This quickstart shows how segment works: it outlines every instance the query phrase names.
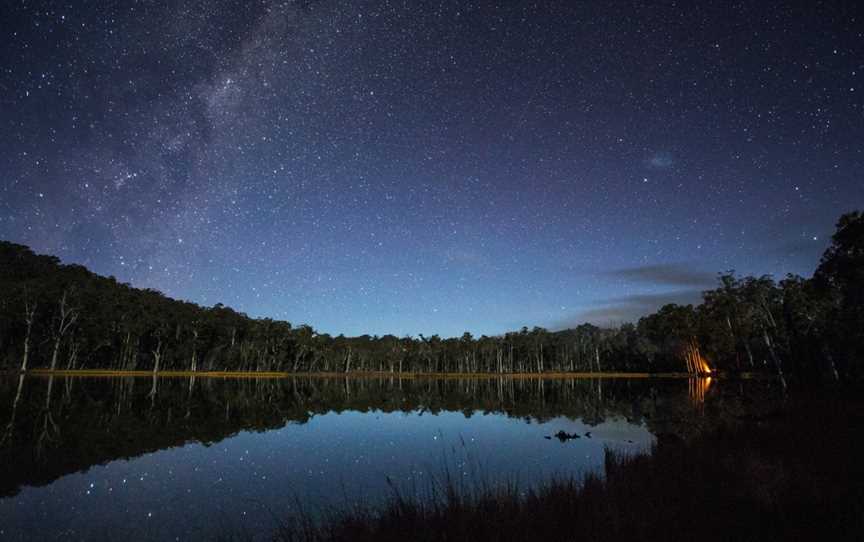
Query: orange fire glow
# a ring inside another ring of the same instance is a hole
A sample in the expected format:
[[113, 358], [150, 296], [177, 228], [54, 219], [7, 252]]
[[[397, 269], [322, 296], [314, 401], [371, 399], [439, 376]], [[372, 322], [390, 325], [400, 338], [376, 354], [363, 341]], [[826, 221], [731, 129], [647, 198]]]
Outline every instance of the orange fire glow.
[[695, 405], [703, 405], [707, 393], [712, 381], [711, 377], [698, 377], [694, 378], [690, 378], [688, 389], [690, 398]]
[[688, 373], [700, 375], [704, 375], [711, 374], [711, 370], [707, 360], [704, 356], [701, 355], [697, 341], [693, 338], [685, 347], [684, 356], [687, 367]]

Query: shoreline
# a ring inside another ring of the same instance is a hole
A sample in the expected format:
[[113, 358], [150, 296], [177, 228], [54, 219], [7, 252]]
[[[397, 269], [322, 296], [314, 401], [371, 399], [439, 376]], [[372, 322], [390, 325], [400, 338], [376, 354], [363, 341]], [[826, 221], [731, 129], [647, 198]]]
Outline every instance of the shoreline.
[[684, 372], [667, 372], [659, 373], [637, 372], [571, 372], [529, 373], [460, 373], [440, 372], [430, 373], [408, 372], [352, 371], [347, 373], [337, 372], [209, 371], [177, 371], [173, 370], [161, 371], [94, 369], [55, 369], [30, 369], [24, 372], [16, 370], [0, 372], [0, 376], [40, 376], [83, 377], [92, 378], [133, 377], [186, 378], [191, 377], [231, 379], [236, 378], [286, 379], [291, 378], [386, 378], [413, 379], [503, 379], [531, 380], [544, 379], [672, 379], [717, 378], [747, 379], [770, 378], [771, 375], [750, 372], [731, 374], [716, 373], [708, 374], [692, 374]]

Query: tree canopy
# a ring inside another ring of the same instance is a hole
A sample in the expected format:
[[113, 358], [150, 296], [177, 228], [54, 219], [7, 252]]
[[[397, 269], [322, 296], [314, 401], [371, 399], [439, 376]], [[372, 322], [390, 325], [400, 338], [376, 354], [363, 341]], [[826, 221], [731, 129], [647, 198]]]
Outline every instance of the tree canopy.
[[587, 324], [557, 332], [538, 327], [477, 338], [467, 332], [459, 338], [375, 336], [344, 337], [315, 332], [313, 327], [265, 318], [251, 318], [219, 303], [210, 308], [168, 298], [156, 290], [134, 288], [111, 277], [101, 277], [78, 265], [64, 265], [54, 256], [37, 255], [26, 246], [0, 241], [0, 366], [8, 369], [51, 368], [106, 368], [122, 370], [202, 370], [322, 372], [490, 372], [495, 373], [629, 371], [684, 371], [686, 350], [696, 344], [713, 369], [724, 371], [774, 371], [797, 378], [860, 378], [861, 370], [857, 363], [864, 353], [864, 214], [855, 212], [843, 215], [812, 279], [789, 275], [778, 282], [770, 276], [737, 276], [733, 271], [718, 274], [718, 286], [703, 293], [703, 302], [697, 306], [669, 304], [635, 322], [609, 329]]

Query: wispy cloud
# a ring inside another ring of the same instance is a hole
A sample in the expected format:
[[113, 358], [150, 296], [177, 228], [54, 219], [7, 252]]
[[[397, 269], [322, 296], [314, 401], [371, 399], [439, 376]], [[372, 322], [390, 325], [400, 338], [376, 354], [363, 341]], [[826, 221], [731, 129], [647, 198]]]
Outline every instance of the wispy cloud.
[[648, 166], [652, 169], [668, 169], [674, 166], [676, 163], [675, 157], [670, 152], [657, 152], [645, 160]]
[[649, 265], [615, 270], [602, 273], [601, 276], [635, 282], [656, 285], [702, 288], [710, 288], [716, 285], [717, 277], [715, 273], [694, 269], [686, 264], [680, 263]]
[[717, 283], [717, 274], [698, 269], [692, 264], [680, 262], [638, 266], [618, 269], [602, 272], [597, 275], [601, 279], [618, 281], [635, 286], [649, 287], [656, 290], [662, 288], [671, 290], [664, 292], [639, 293], [597, 300], [585, 309], [570, 316], [557, 323], [556, 329], [570, 328], [586, 322], [602, 326], [607, 326], [636, 321], [641, 317], [656, 311], [664, 305], [672, 303], [682, 305], [701, 303], [703, 291], [715, 287]]
[[555, 329], [567, 329], [586, 322], [601, 326], [607, 326], [636, 321], [641, 317], [656, 311], [662, 306], [672, 303], [682, 305], [701, 303], [701, 289], [690, 289], [656, 294], [639, 294], [610, 298], [595, 303], [593, 307], [580, 312], [558, 323]]

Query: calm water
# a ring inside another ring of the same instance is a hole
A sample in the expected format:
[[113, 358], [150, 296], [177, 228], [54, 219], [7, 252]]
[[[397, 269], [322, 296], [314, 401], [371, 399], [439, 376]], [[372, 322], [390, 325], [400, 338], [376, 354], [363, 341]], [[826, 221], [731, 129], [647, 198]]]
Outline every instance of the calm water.
[[[292, 379], [159, 379], [81, 379], [1, 377], [0, 388], [0, 540], [78, 539], [181, 540], [213, 537], [222, 530], [251, 531], [264, 535], [300, 502], [311, 511], [356, 501], [373, 502], [393, 493], [390, 483], [404, 492], [424, 493], [447, 474], [469, 487], [515, 480], [524, 488], [550, 477], [602, 471], [604, 447], [638, 452], [650, 448], [656, 434], [687, 431], [711, 417], [712, 403], [727, 405], [743, 395], [743, 388], [683, 380], [592, 380]], [[582, 436], [565, 442], [546, 438], [561, 430]]]

